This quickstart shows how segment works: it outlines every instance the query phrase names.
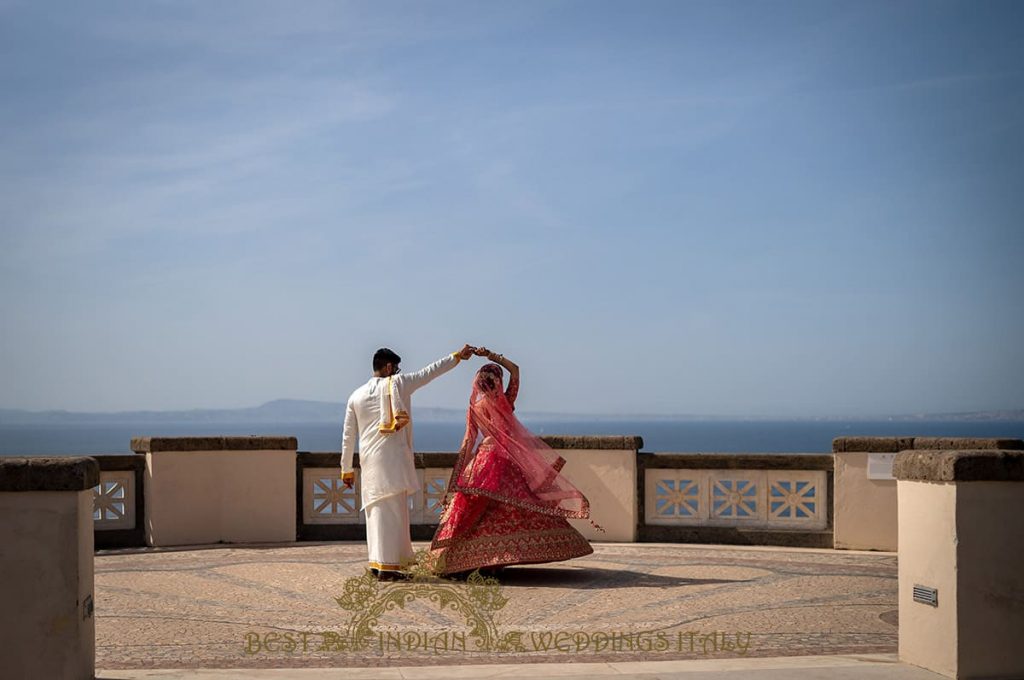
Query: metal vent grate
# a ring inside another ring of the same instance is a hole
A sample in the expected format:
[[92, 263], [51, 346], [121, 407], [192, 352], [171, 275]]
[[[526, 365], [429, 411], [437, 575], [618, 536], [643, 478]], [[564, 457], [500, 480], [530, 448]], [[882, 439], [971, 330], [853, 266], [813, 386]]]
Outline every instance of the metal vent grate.
[[918, 584], [914, 584], [913, 589], [913, 600], [916, 602], [936, 607], [938, 606], [938, 593], [937, 589], [924, 586]]

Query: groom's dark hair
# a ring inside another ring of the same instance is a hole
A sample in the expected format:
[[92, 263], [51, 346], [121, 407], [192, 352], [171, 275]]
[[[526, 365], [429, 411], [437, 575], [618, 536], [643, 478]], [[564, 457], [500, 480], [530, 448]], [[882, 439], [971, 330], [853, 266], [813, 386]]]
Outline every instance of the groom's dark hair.
[[375, 352], [372, 363], [374, 371], [378, 371], [384, 368], [387, 363], [391, 363], [396, 364], [400, 363], [401, 359], [395, 352], [388, 348], [381, 348]]

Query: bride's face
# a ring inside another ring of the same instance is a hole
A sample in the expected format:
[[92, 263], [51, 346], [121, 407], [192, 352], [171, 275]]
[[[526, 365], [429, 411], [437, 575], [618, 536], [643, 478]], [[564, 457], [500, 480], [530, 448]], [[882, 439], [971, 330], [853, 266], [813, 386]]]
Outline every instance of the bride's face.
[[502, 388], [502, 377], [500, 370], [496, 371], [489, 366], [486, 366], [477, 373], [476, 384], [479, 390], [486, 394], [490, 394], [500, 392]]

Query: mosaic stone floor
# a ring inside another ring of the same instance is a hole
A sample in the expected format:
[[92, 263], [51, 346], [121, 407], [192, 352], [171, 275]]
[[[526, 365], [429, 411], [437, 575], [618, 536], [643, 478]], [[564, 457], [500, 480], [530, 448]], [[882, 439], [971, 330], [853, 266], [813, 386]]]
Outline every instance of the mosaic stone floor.
[[97, 669], [350, 667], [539, 662], [592, 662], [889, 653], [897, 652], [897, 566], [895, 554], [802, 549], [661, 544], [595, 544], [595, 554], [569, 562], [509, 568], [491, 585], [433, 579], [386, 585], [363, 579], [366, 549], [363, 543], [305, 543], [282, 546], [214, 546], [184, 550], [142, 549], [96, 553]]

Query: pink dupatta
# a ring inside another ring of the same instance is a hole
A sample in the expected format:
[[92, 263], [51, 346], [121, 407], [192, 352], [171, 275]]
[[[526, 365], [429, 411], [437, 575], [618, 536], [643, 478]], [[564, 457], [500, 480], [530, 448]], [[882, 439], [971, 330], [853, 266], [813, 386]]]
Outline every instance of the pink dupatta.
[[[431, 547], [436, 548], [450, 544], [462, 528], [444, 520], [455, 492], [488, 498], [530, 511], [568, 518], [590, 518], [590, 511], [588, 499], [560, 473], [566, 460], [526, 428], [514, 415], [514, 406], [502, 390], [502, 368], [496, 364], [486, 364], [476, 375], [467, 415], [466, 432], [448, 486], [442, 520]], [[488, 437], [494, 450], [486, 465], [477, 464], [477, 455]], [[510, 483], [510, 475], [521, 475], [523, 483]], [[484, 440], [478, 442], [482, 433]]]

